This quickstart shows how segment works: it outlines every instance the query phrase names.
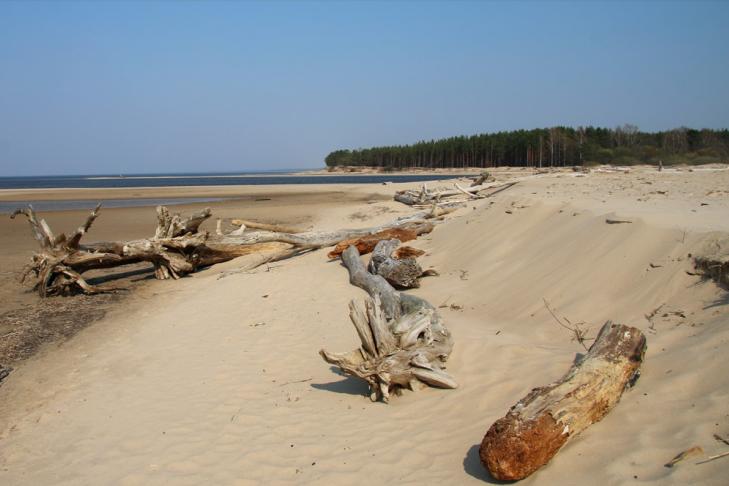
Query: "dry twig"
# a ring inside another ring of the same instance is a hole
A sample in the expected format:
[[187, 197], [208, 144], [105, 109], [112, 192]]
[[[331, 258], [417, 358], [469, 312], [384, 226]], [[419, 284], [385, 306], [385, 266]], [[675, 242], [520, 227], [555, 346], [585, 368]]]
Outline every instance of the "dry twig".
[[678, 463], [682, 461], [691, 457], [702, 455], [704, 453], [703, 449], [699, 446], [694, 446], [677, 454], [673, 459], [664, 465], [665, 467], [670, 468], [674, 467]]
[[697, 465], [707, 463], [720, 458], [729, 456], [729, 451], [726, 451], [726, 452], [712, 456], [709, 457], [705, 460], [696, 463]]
[[562, 322], [562, 320], [554, 313], [545, 297], [543, 299], [545, 306], [549, 312], [560, 326], [572, 332], [574, 336], [572, 340], [578, 342], [586, 351], [588, 348], [584, 342], [594, 340], [594, 338], [588, 338], [587, 334], [589, 330], [583, 327], [586, 323], [580, 322], [573, 324], [565, 317], [562, 318], [568, 323], [566, 324]]

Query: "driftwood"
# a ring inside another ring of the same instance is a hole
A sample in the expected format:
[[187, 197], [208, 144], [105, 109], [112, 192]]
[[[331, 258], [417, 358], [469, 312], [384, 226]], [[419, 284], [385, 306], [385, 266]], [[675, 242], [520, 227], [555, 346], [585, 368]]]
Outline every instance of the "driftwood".
[[79, 274], [90, 269], [106, 268], [140, 261], [135, 257], [124, 257], [114, 252], [104, 252], [88, 251], [80, 247], [80, 240], [86, 234], [97, 217], [100, 209], [100, 204], [90, 214], [84, 223], [75, 232], [68, 236], [62, 233], [56, 236], [44, 219], [39, 219], [31, 206], [25, 209], [15, 211], [10, 215], [12, 219], [21, 214], [27, 217], [34, 236], [40, 247], [40, 252], [34, 255], [31, 262], [23, 270], [20, 277], [21, 282], [25, 281], [31, 274], [35, 274], [36, 280], [36, 286], [41, 296], [57, 294], [67, 294], [78, 288], [87, 293], [96, 293], [101, 290], [89, 284]]
[[495, 422], [486, 433], [480, 448], [480, 457], [483, 464], [497, 480], [518, 480], [526, 477], [548, 462], [569, 439], [577, 435], [590, 425], [600, 420], [616, 405], [625, 389], [633, 385], [638, 376], [646, 347], [646, 337], [637, 329], [608, 321], [603, 327], [587, 354], [573, 365], [560, 380], [547, 386], [533, 389], [530, 393], [510, 409], [506, 416]]
[[419, 234], [432, 231], [434, 221], [441, 215], [456, 210], [457, 206], [421, 211], [377, 227], [329, 231], [294, 233], [270, 231], [236, 232], [225, 234], [218, 228], [220, 234], [212, 236], [200, 229], [200, 225], [213, 214], [209, 208], [186, 217], [176, 214], [172, 216], [164, 206], [157, 207], [158, 223], [153, 237], [128, 241], [103, 242], [81, 245], [81, 240], [99, 215], [100, 205], [94, 209], [83, 224], [70, 237], [64, 234], [54, 235], [46, 221], [38, 218], [31, 206], [15, 212], [10, 216], [25, 215], [41, 250], [32, 257], [32, 262], [23, 269], [21, 282], [26, 280], [31, 274], [35, 274], [35, 286], [41, 296], [64, 295], [80, 291], [88, 294], [109, 291], [88, 283], [81, 275], [86, 271], [143, 262], [153, 263], [157, 279], [180, 278], [201, 268], [260, 251], [267, 251], [266, 261], [288, 257], [300, 252], [334, 245], [343, 240], [369, 235], [389, 229], [398, 229]]
[[351, 245], [356, 246], [361, 255], [371, 253], [379, 242], [383, 240], [396, 239], [402, 242], [414, 240], [419, 235], [415, 231], [401, 228], [392, 228], [374, 234], [356, 238], [344, 240], [338, 243], [333, 250], [329, 252], [327, 256], [331, 259], [335, 259], [339, 257], [343, 251]]
[[471, 184], [471, 187], [479, 186], [487, 182], [491, 182], [495, 180], [495, 178], [487, 171], [485, 171], [475, 178]]
[[393, 286], [400, 289], [415, 288], [419, 287], [419, 278], [424, 274], [423, 270], [414, 257], [396, 258], [393, 256], [396, 249], [401, 243], [398, 239], [381, 240], [376, 246], [372, 254], [369, 266], [370, 273], [384, 277]]
[[278, 232], [291, 233], [300, 233], [304, 231], [300, 229], [293, 227], [282, 225], [277, 225], [262, 223], [248, 220], [235, 219], [231, 220], [231, 224], [241, 227], [243, 229], [248, 228], [255, 229]]
[[[444, 190], [430, 191], [424, 183], [419, 191], [407, 190], [397, 192], [394, 197], [395, 200], [411, 206], [416, 205], [430, 204], [434, 202], [439, 202], [443, 199], [455, 196], [464, 196], [468, 199], [475, 199], [489, 196], [506, 189], [518, 183], [518, 180], [507, 182], [491, 182], [465, 188], [462, 187], [456, 183], [453, 190]], [[496, 189], [498, 190], [486, 195], [478, 195], [478, 193], [487, 189]]]
[[387, 403], [391, 394], [405, 387], [415, 390], [425, 384], [443, 388], [457, 388], [456, 382], [445, 370], [445, 363], [453, 347], [450, 332], [445, 328], [437, 311], [426, 301], [418, 297], [398, 292], [381, 276], [369, 273], [362, 262], [356, 246], [349, 246], [342, 254], [342, 260], [350, 274], [350, 283], [367, 291], [370, 296], [365, 302], [364, 309], [353, 300], [350, 304], [350, 318], [360, 338], [361, 347], [348, 353], [332, 353], [321, 349], [320, 354], [326, 362], [338, 366], [344, 373], [364, 379], [370, 386], [370, 398], [374, 401], [381, 399]]

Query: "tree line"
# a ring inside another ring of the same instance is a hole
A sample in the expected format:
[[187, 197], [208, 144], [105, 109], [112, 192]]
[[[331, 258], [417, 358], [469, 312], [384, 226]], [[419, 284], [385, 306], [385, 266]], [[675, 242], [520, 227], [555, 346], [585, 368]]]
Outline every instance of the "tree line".
[[469, 136], [459, 136], [436, 140], [424, 141], [409, 145], [388, 146], [349, 150], [335, 150], [325, 157], [327, 167], [344, 166], [368, 166], [395, 169], [420, 167], [427, 168], [516, 166], [544, 167], [601, 164], [631, 165], [636, 164], [674, 164], [678, 163], [697, 164], [729, 161], [729, 130], [697, 129], [683, 127], [667, 131], [651, 132], [641, 132], [636, 125], [626, 124], [613, 129], [596, 127], [570, 127], [560, 126], [540, 129], [507, 131]]

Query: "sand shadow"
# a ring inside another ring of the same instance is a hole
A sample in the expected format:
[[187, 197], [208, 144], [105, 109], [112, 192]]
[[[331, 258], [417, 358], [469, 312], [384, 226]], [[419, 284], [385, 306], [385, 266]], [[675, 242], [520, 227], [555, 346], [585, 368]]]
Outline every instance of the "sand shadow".
[[[148, 280], [154, 277], [154, 267], [148, 267], [120, 272], [110, 273], [99, 275], [86, 279], [89, 284], [96, 285], [129, 278], [131, 282], [136, 282], [144, 280]], [[137, 277], [139, 278], [132, 278]]]
[[502, 481], [495, 479], [481, 463], [479, 455], [480, 444], [476, 444], [469, 449], [463, 461], [464, 471], [471, 476], [490, 484], [513, 484], [513, 481]]
[[[369, 388], [366, 382], [360, 379], [344, 375], [344, 379], [339, 381], [326, 383], [312, 383], [310, 386], [315, 389], [345, 394], [361, 396], [369, 396]], [[341, 373], [338, 368], [332, 368], [332, 370], [341, 375]]]
[[729, 292], [726, 292], [721, 296], [711, 302], [702, 309], [705, 310], [709, 310], [715, 308], [724, 306], [729, 305]]

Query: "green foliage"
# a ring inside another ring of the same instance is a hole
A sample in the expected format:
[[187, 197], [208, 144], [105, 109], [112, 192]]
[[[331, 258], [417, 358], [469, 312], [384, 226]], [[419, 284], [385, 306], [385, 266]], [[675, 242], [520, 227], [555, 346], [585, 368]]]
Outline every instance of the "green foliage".
[[597, 127], [558, 127], [453, 137], [437, 140], [421, 141], [411, 145], [377, 147], [352, 150], [337, 150], [327, 155], [325, 162], [328, 167], [343, 166], [373, 166], [392, 170], [416, 167], [432, 168], [514, 166], [526, 166], [541, 167], [613, 163], [623, 165], [646, 163], [653, 164], [697, 163], [726, 162], [729, 158], [729, 130], [690, 129], [685, 127], [663, 132], [640, 132], [637, 126], [627, 124], [613, 129]]

